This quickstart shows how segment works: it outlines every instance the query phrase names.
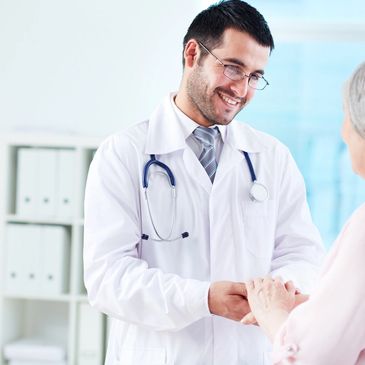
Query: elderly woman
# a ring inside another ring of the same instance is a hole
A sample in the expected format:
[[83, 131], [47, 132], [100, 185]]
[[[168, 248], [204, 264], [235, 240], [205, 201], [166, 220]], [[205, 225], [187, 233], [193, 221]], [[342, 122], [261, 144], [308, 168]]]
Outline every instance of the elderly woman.
[[[353, 365], [365, 364], [365, 204], [362, 204], [353, 214], [340, 233], [328, 257], [317, 287], [309, 299], [302, 295], [296, 295], [294, 287], [291, 283], [285, 285], [278, 279], [273, 280], [269, 278], [257, 279], [247, 283], [247, 294], [252, 313], [241, 320], [245, 323], [252, 323], [254, 317], [260, 326], [273, 342], [273, 364], [320, 365]], [[344, 97], [344, 119], [342, 136], [349, 149], [353, 171], [365, 179], [365, 63], [360, 65], [346, 85]]]

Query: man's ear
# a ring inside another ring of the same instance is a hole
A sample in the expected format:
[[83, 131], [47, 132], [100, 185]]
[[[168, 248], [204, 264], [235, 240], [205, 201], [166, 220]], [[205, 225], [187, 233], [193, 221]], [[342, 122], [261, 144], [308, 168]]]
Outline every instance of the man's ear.
[[194, 39], [190, 39], [185, 46], [184, 51], [185, 66], [189, 68], [193, 67], [197, 62], [201, 53], [201, 51], [198, 42]]

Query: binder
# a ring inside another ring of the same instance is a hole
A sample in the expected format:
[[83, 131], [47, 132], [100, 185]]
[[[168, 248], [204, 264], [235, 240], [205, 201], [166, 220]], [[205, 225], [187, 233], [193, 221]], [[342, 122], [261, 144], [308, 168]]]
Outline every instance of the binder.
[[75, 204], [74, 203], [76, 168], [75, 163], [76, 165], [75, 150], [58, 150], [58, 159], [57, 178], [58, 184], [57, 203], [57, 216], [64, 218], [72, 218], [74, 215]]
[[52, 217], [56, 215], [56, 188], [57, 161], [57, 150], [53, 149], [38, 149], [39, 169], [38, 180], [39, 188], [39, 192], [37, 204], [37, 211], [38, 215], [43, 216]]
[[20, 294], [25, 294], [34, 295], [39, 293], [41, 285], [42, 261], [41, 254], [42, 250], [41, 241], [41, 234], [42, 226], [34, 225], [19, 225], [19, 229], [21, 236], [21, 250], [18, 255], [23, 256], [25, 261], [24, 264], [25, 286]]
[[67, 365], [67, 361], [41, 361], [41, 362], [38, 360], [10, 360], [8, 363], [8, 365]]
[[39, 168], [38, 153], [36, 149], [26, 148], [19, 148], [17, 154], [17, 176], [16, 199], [16, 213], [20, 215], [29, 216], [33, 216], [36, 212], [37, 208], [36, 206], [38, 198], [38, 180]]
[[8, 294], [17, 294], [22, 293], [26, 285], [26, 279], [25, 272], [24, 268], [26, 263], [27, 257], [23, 253], [23, 241], [24, 237], [22, 229], [21, 231], [22, 226], [17, 224], [8, 224], [6, 228], [5, 253], [5, 270], [6, 274], [5, 279], [5, 289]]
[[15, 224], [8, 224], [6, 232], [6, 246], [5, 250], [6, 268], [5, 291], [10, 294], [43, 295], [58, 295], [68, 291], [70, 254], [70, 242], [69, 233], [65, 227], [61, 226], [50, 226]]
[[63, 345], [43, 337], [24, 337], [5, 344], [3, 351], [5, 359], [15, 362], [22, 362], [32, 364], [36, 363], [40, 365], [44, 363], [53, 363], [57, 364], [66, 361], [66, 351]]
[[67, 292], [68, 290], [69, 271], [70, 241], [68, 232], [66, 228], [62, 226], [44, 226], [42, 229], [41, 245], [42, 274], [40, 287], [43, 295], [61, 294]]
[[20, 215], [31, 216], [71, 218], [74, 216], [74, 210], [76, 165], [75, 150], [42, 148], [19, 148], [18, 152], [16, 213]]
[[78, 344], [77, 365], [102, 365], [104, 356], [104, 316], [99, 312], [86, 303], [82, 303], [79, 307], [79, 323]]

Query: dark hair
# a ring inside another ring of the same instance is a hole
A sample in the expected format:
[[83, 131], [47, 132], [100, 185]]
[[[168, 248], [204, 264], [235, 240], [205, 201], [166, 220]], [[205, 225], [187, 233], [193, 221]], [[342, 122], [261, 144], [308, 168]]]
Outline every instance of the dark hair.
[[[240, 0], [223, 0], [210, 6], [197, 15], [189, 27], [183, 41], [183, 53], [187, 42], [191, 39], [195, 39], [201, 42], [210, 49], [217, 47], [222, 41], [222, 37], [225, 30], [231, 28], [247, 33], [256, 40], [259, 44], [270, 48], [270, 53], [274, 48], [274, 42], [268, 24], [264, 18], [256, 9], [245, 2]], [[183, 58], [183, 66], [185, 63], [184, 56]]]

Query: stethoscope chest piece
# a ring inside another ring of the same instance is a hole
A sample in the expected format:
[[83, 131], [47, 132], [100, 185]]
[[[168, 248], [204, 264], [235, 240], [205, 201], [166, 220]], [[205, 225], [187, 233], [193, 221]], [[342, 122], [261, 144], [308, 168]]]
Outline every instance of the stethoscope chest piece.
[[246, 160], [250, 172], [252, 183], [252, 184], [249, 195], [252, 201], [259, 202], [264, 202], [268, 200], [269, 196], [269, 194], [267, 188], [262, 184], [258, 182], [257, 181], [256, 175], [250, 158], [248, 153], [245, 151], [243, 151], [244, 156]]
[[251, 187], [250, 192], [250, 196], [251, 200], [258, 202], [264, 202], [268, 200], [269, 196], [268, 190], [267, 189], [263, 184], [259, 183], [256, 181], [254, 181]]

